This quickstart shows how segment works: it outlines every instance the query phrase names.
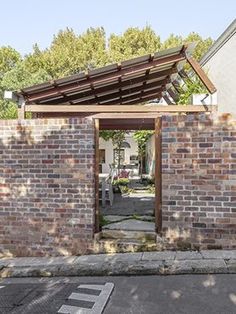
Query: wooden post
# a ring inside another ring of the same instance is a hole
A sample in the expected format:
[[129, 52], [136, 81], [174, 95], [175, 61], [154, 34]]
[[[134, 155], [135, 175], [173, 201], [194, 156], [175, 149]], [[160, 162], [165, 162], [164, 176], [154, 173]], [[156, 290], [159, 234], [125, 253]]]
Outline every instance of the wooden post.
[[95, 131], [95, 232], [99, 232], [100, 230], [99, 211], [99, 119], [94, 119]]
[[209, 92], [212, 94], [216, 92], [216, 87], [214, 85], [207, 76], [201, 67], [196, 60], [195, 60], [191, 57], [187, 55], [186, 56], [187, 60], [190, 65], [202, 82]]
[[25, 119], [25, 102], [23, 98], [21, 96], [18, 101], [18, 119]]
[[161, 137], [162, 119], [163, 118], [159, 117], [155, 119], [155, 225], [157, 233], [161, 235], [162, 227], [162, 144]]

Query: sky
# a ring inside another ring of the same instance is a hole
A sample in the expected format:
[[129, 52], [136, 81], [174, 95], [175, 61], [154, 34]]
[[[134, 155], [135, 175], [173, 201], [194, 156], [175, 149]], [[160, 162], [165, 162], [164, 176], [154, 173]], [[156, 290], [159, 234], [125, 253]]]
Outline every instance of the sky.
[[38, 43], [41, 49], [49, 46], [53, 37], [58, 31], [67, 27], [73, 28], [76, 33], [83, 33], [89, 27], [95, 27], [104, 26], [107, 36], [111, 33], [121, 34], [129, 27], [142, 27], [149, 25], [154, 29], [157, 34], [161, 36], [161, 40], [165, 39], [172, 33], [179, 35], [185, 36], [192, 31], [198, 32], [201, 36], [216, 39], [236, 17], [236, 0], [230, 0], [141, 0], [29, 0], [2, 0], [0, 3], [0, 46], [10, 45], [21, 53], [26, 54], [32, 51], [33, 44]]

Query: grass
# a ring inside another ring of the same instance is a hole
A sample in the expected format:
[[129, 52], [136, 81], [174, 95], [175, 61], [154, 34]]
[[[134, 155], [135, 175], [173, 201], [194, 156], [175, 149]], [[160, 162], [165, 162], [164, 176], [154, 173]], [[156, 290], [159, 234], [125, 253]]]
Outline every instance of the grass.
[[105, 218], [104, 217], [102, 214], [100, 214], [99, 219], [100, 225], [101, 227], [109, 224], [111, 222]]

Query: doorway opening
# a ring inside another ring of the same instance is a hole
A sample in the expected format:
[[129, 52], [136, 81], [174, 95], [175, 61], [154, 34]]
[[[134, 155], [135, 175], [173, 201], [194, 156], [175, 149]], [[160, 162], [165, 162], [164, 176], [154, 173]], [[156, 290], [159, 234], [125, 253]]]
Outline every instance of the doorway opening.
[[145, 244], [153, 244], [153, 248], [156, 244], [156, 233], [161, 234], [161, 228], [162, 224], [161, 219], [161, 117], [151, 118], [131, 118], [115, 119], [107, 118], [95, 119], [96, 139], [96, 213], [95, 217], [96, 225], [95, 224], [96, 232], [100, 234], [102, 239], [110, 240], [119, 244], [120, 248], [125, 243], [134, 243], [138, 249]]

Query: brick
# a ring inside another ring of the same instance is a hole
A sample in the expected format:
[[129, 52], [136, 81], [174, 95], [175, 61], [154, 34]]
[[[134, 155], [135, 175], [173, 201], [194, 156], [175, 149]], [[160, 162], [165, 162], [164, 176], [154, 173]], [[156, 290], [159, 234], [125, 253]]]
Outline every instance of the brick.
[[[0, 193], [2, 189], [9, 188], [13, 193], [4, 193], [5, 200], [0, 196], [0, 239], [3, 235], [5, 242], [1, 241], [0, 250], [7, 250], [14, 255], [33, 256], [54, 255], [66, 254], [70, 255], [83, 254], [92, 248], [93, 240], [94, 199], [90, 196], [94, 194], [94, 179], [91, 173], [94, 165], [94, 132], [92, 120], [82, 118], [64, 119], [53, 118], [49, 119], [25, 120], [21, 126], [18, 121], [6, 121], [0, 120], [0, 127], [8, 132], [0, 132], [0, 152], [4, 152], [5, 158], [0, 160]], [[81, 222], [75, 226], [69, 222], [75, 218]], [[11, 147], [2, 143], [11, 137]], [[27, 135], [21, 136], [20, 131], [30, 135], [30, 142]], [[71, 159], [78, 162], [66, 164]], [[82, 174], [73, 180], [73, 176], [77, 174]], [[1, 184], [2, 176], [4, 180], [4, 185]], [[1, 211], [2, 207], [6, 211]], [[79, 194], [79, 198], [75, 197]]]
[[199, 147], [203, 147], [206, 148], [214, 146], [213, 145], [213, 143], [199, 143]]
[[178, 150], [177, 148], [177, 153], [189, 153], [190, 151], [190, 149], [184, 148], [179, 148]]
[[[228, 120], [228, 115], [223, 116], [214, 114], [197, 114], [195, 115], [168, 117], [168, 127], [175, 123], [175, 131], [172, 131], [171, 136], [176, 139], [176, 142], [169, 142], [165, 148], [165, 153], [168, 155], [165, 160], [165, 166], [170, 175], [162, 178], [163, 189], [162, 191], [163, 199], [172, 190], [171, 199], [174, 202], [176, 195], [185, 198], [181, 200], [176, 200], [178, 206], [166, 203], [162, 210], [166, 218], [169, 212], [173, 218], [164, 222], [164, 230], [168, 230], [168, 228], [176, 229], [178, 224], [178, 233], [176, 230], [174, 243], [179, 243], [183, 242], [187, 233], [191, 247], [204, 248], [236, 248], [236, 231], [235, 227], [236, 221], [236, 153], [233, 151], [236, 150], [235, 140], [236, 132], [232, 129], [232, 125], [224, 122]], [[182, 213], [188, 213], [190, 216], [183, 217]], [[188, 132], [188, 141], [184, 141], [187, 137], [185, 132]]]
[[206, 224], [204, 223], [193, 223], [193, 227], [198, 228], [206, 228]]

